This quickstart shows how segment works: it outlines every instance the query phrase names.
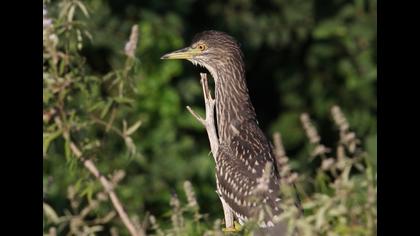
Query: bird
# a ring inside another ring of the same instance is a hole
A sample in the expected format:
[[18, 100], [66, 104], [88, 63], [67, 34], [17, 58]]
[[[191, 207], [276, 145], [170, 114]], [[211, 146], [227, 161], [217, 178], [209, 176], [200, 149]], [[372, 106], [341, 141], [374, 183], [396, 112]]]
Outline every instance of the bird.
[[[259, 224], [261, 228], [268, 228], [280, 225], [281, 232], [285, 230], [284, 222], [276, 222], [272, 219], [283, 211], [279, 205], [279, 184], [280, 178], [272, 145], [259, 126], [255, 109], [251, 101], [246, 79], [244, 57], [239, 44], [232, 36], [220, 31], [208, 30], [195, 35], [189, 46], [163, 55], [160, 59], [185, 59], [197, 66], [201, 66], [207, 69], [213, 78], [215, 87], [215, 108], [216, 126], [219, 145], [216, 158], [216, 178], [217, 192], [222, 202], [224, 211], [230, 211], [241, 225], [256, 216], [257, 203], [254, 199], [255, 191], [260, 185], [266, 166], [271, 167], [266, 190], [258, 194], [259, 198], [269, 212]], [[234, 227], [231, 223], [226, 222], [227, 229]], [[277, 231], [274, 235], [283, 235]]]

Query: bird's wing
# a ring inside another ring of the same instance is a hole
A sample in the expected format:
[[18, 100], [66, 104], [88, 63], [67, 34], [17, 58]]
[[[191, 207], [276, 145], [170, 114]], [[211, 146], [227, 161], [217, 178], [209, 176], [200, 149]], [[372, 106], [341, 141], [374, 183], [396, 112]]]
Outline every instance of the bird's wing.
[[271, 208], [271, 212], [275, 215], [279, 214], [280, 210], [278, 206], [279, 182], [279, 178], [278, 173], [275, 168], [276, 165], [274, 156], [268, 140], [258, 126], [254, 121], [248, 121], [232, 127], [236, 134], [226, 143], [221, 143], [218, 151], [216, 165], [216, 175], [219, 193], [239, 219], [246, 220], [255, 215], [256, 204], [255, 199], [256, 196], [254, 191], [258, 184], [267, 162], [273, 163], [267, 191], [259, 194], [260, 199], [263, 203]]

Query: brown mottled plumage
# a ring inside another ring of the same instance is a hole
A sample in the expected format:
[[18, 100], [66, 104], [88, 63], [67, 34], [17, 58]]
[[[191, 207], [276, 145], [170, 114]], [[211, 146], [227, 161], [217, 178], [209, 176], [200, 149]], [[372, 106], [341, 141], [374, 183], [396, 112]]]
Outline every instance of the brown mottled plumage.
[[[204, 31], [194, 37], [191, 46], [177, 51], [170, 58], [165, 55], [161, 58], [178, 59], [187, 59], [195, 65], [200, 65], [206, 68], [211, 74], [215, 82], [216, 119], [219, 142], [219, 147], [216, 158], [216, 177], [218, 193], [232, 211], [237, 219], [242, 223], [255, 215], [256, 204], [252, 197], [265, 168], [267, 162], [273, 163], [267, 191], [263, 192], [260, 196], [273, 215], [277, 215], [281, 213], [279, 206], [279, 176], [276, 166], [276, 161], [269, 141], [259, 127], [256, 118], [256, 114], [249, 95], [245, 77], [245, 71], [242, 53], [238, 44], [232, 37], [222, 32], [214, 31]], [[273, 226], [273, 219], [267, 216], [261, 226]]]

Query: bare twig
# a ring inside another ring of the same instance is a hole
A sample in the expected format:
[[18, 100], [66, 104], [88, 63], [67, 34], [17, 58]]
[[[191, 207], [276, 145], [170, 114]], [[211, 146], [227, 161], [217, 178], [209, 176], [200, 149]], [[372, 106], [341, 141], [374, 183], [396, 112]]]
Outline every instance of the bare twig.
[[90, 159], [86, 159], [82, 158], [82, 153], [75, 144], [71, 141], [70, 147], [72, 151], [76, 156], [78, 158], [82, 161], [84, 165], [91, 173], [91, 174], [97, 178], [109, 196], [113, 205], [125, 226], [128, 230], [132, 236], [144, 236], [145, 234], [143, 229], [141, 228], [136, 229], [136, 228], [128, 216], [123, 207], [119, 199], [115, 193], [112, 185], [105, 176], [101, 174], [95, 165]]
[[[207, 73], [200, 73], [201, 80], [200, 80], [202, 87], [205, 104], [205, 120], [195, 112], [188, 106], [186, 107], [190, 112], [206, 129], [208, 136], [210, 144], [212, 154], [216, 163], [216, 158], [219, 146], [219, 142], [216, 130], [215, 121], [215, 99], [212, 98], [211, 93], [208, 86]], [[225, 201], [219, 196], [221, 202], [222, 202], [225, 220], [225, 225], [227, 229], [233, 227], [233, 213], [227, 205]], [[220, 193], [219, 189], [217, 189], [216, 193]]]
[[193, 110], [192, 109], [190, 106], [188, 106], [186, 107], [191, 114], [204, 126], [205, 126], [205, 120], [198, 114]]
[[215, 101], [212, 97], [208, 86], [207, 74], [205, 73], [200, 73], [201, 79], [200, 81], [202, 86], [205, 103], [205, 119], [204, 119], [195, 112], [188, 106], [187, 107], [187, 108], [190, 112], [199, 122], [205, 126], [208, 136], [212, 153], [214, 158], [216, 158], [219, 145], [218, 137], [216, 131], [214, 116], [214, 113]]

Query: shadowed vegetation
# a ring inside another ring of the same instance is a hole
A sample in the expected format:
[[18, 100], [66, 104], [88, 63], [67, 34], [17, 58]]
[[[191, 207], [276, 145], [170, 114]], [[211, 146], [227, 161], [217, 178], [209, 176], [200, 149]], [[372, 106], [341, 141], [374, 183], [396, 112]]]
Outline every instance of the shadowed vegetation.
[[[199, 75], [203, 70], [181, 61], [160, 61], [160, 56], [164, 53], [187, 45], [195, 33], [209, 29], [225, 31], [234, 36], [240, 43], [245, 56], [247, 78], [251, 99], [255, 107], [260, 125], [269, 138], [278, 132], [274, 139], [279, 157], [284, 163], [284, 180], [297, 184], [305, 212], [303, 217], [291, 223], [291, 229], [296, 227], [302, 235], [376, 235], [376, 1], [353, 1], [335, 0], [330, 2], [283, 0], [251, 1], [245, 0], [211, 1], [176, 0], [172, 1], [58, 0], [44, 2], [43, 42], [44, 166], [44, 233], [48, 235], [130, 235], [113, 204], [108, 190], [86, 167], [86, 161], [91, 161], [112, 187], [137, 231], [157, 235], [223, 235], [223, 210], [215, 191], [214, 164], [205, 130], [185, 108], [188, 104], [201, 115], [204, 111]], [[283, 183], [285, 208], [291, 209], [293, 196], [288, 193], [288, 183]], [[249, 232], [253, 225], [251, 221], [240, 234]], [[285, 217], [293, 217], [298, 212], [286, 211]]]

